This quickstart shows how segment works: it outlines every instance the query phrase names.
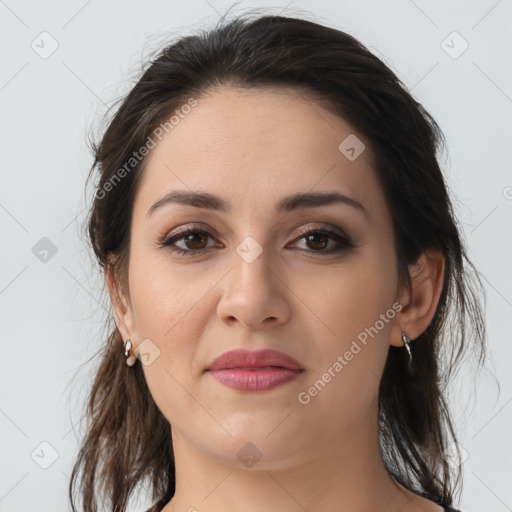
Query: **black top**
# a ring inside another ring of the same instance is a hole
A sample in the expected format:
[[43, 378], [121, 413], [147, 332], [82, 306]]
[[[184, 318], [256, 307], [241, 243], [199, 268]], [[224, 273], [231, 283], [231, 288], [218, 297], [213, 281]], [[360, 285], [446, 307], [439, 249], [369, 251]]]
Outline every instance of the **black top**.
[[[168, 500], [167, 498], [162, 498], [146, 511], [147, 512], [160, 512], [164, 507], [167, 504]], [[452, 508], [452, 507], [443, 505], [444, 512], [461, 512], [460, 510]]]

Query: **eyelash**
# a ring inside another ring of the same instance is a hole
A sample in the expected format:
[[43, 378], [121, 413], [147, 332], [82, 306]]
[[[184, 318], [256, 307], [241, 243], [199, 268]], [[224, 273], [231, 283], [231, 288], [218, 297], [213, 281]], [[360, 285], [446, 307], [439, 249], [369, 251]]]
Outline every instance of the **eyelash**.
[[[314, 251], [316, 250], [299, 249], [316, 255], [325, 256], [347, 249], [354, 248], [355, 246], [348, 237], [340, 234], [336, 231], [328, 228], [312, 229], [303, 231], [300, 237], [294, 240], [301, 240], [313, 235], [326, 235], [337, 242], [340, 245], [334, 249]], [[193, 250], [193, 249], [186, 250], [179, 248], [170, 248], [172, 244], [190, 235], [202, 234], [200, 235], [212, 236], [207, 231], [197, 228], [189, 227], [178, 233], [159, 242], [158, 245], [162, 247], [166, 247], [176, 254], [188, 256], [196, 256], [202, 254], [208, 250], [206, 248]]]

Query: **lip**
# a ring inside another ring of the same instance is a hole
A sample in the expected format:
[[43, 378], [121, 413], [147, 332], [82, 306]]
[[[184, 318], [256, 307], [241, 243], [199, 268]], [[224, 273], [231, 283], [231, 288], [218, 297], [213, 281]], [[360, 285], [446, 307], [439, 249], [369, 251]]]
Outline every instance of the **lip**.
[[283, 353], [275, 350], [267, 349], [255, 351], [251, 351], [240, 349], [236, 349], [224, 353], [211, 362], [205, 371], [222, 384], [232, 389], [249, 392], [257, 392], [270, 390], [293, 380], [306, 371], [297, 361]]
[[289, 356], [277, 350], [267, 349], [252, 351], [241, 349], [237, 349], [225, 352], [211, 362], [206, 369], [211, 371], [216, 370], [221, 370], [237, 368], [249, 369], [271, 367], [275, 367], [284, 368], [292, 370], [303, 370], [302, 366], [295, 360]]

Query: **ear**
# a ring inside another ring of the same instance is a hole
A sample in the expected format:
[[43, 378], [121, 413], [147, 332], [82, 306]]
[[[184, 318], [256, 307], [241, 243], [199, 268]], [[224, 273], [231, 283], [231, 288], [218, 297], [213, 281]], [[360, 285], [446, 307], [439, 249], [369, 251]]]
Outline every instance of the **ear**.
[[106, 282], [113, 307], [115, 320], [117, 327], [122, 338], [123, 342], [134, 333], [134, 323], [132, 306], [129, 298], [121, 288], [122, 288], [115, 278], [113, 265], [109, 263], [105, 272], [105, 276]]
[[421, 335], [427, 328], [433, 319], [441, 294], [444, 280], [445, 262], [444, 256], [440, 250], [428, 250], [423, 253], [414, 264], [408, 266], [412, 284], [412, 291], [405, 289], [399, 293], [399, 302], [402, 306], [396, 317], [396, 321], [393, 325], [390, 342], [393, 346], [404, 346], [401, 335], [402, 331], [412, 340]]

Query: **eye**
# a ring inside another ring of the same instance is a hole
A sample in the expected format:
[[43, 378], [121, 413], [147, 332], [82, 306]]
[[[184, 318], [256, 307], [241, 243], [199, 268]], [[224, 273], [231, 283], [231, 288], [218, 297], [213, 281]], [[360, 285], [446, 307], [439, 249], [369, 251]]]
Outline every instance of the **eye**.
[[[330, 228], [316, 229], [309, 229], [304, 228], [300, 237], [295, 240], [304, 241], [305, 248], [298, 248], [307, 252], [320, 254], [321, 255], [328, 255], [355, 246], [346, 235]], [[161, 247], [166, 247], [174, 253], [189, 256], [197, 256], [207, 251], [208, 245], [208, 238], [211, 237], [210, 233], [202, 229], [189, 227], [158, 243]], [[330, 245], [328, 244], [334, 241], [334, 247], [324, 250]], [[180, 242], [182, 246], [177, 245]]]
[[[301, 235], [297, 240], [304, 240], [304, 245], [312, 250], [306, 251], [309, 252], [318, 253], [318, 255], [328, 255], [346, 249], [356, 247], [347, 236], [331, 228], [323, 228], [321, 229], [303, 229]], [[327, 250], [325, 250], [329, 245], [330, 241], [335, 241], [334, 246]]]
[[[202, 254], [205, 250], [207, 246], [205, 245], [210, 235], [208, 232], [197, 228], [189, 227], [161, 242], [160, 245], [167, 247], [173, 252], [177, 253], [177, 254], [192, 255]], [[184, 243], [185, 247], [171, 247], [178, 242]]]

